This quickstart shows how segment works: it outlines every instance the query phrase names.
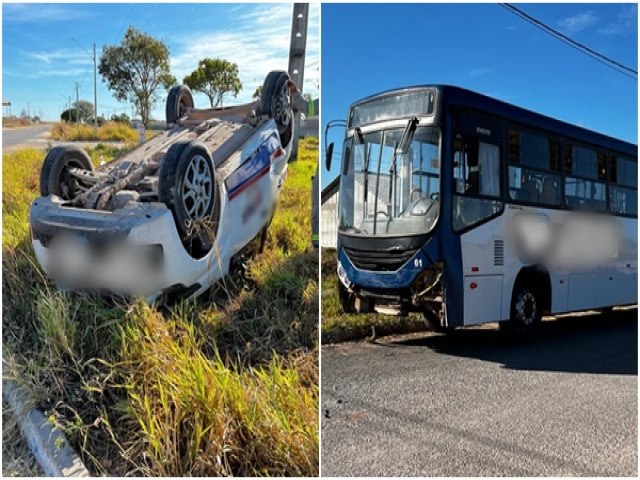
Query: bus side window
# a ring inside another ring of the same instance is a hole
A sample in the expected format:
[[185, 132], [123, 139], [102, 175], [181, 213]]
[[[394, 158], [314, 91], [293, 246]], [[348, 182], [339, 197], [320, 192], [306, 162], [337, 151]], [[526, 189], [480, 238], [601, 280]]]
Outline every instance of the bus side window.
[[479, 193], [478, 142], [471, 140], [465, 138], [457, 134], [454, 147], [454, 177], [456, 185], [456, 193], [462, 194], [473, 195]]
[[466, 159], [466, 152], [464, 138], [460, 135], [456, 135], [456, 138], [454, 142], [454, 171], [455, 193], [464, 193], [465, 189], [465, 181], [466, 177], [465, 173]]
[[454, 154], [454, 176], [456, 184], [456, 193], [468, 195], [480, 195], [496, 197], [500, 195], [499, 181], [500, 177], [499, 165], [500, 159], [500, 148], [496, 145], [480, 142], [476, 139], [466, 139], [459, 135], [456, 139]]
[[621, 214], [631, 216], [637, 216], [638, 197], [637, 192], [637, 163], [627, 158], [616, 156], [611, 156], [609, 164], [609, 199], [611, 212], [615, 214]]

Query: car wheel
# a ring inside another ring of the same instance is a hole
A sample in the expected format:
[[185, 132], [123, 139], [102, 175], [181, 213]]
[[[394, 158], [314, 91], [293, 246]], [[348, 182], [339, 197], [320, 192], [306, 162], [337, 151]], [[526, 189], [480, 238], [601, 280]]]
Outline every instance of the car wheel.
[[170, 147], [165, 156], [159, 174], [159, 197], [171, 210], [183, 243], [188, 252], [197, 259], [206, 255], [211, 249], [216, 234], [219, 217], [219, 192], [213, 162], [206, 146], [198, 142], [177, 142]]
[[288, 144], [291, 138], [293, 129], [293, 115], [291, 101], [291, 96], [289, 87], [290, 83], [290, 78], [287, 72], [283, 71], [272, 71], [267, 76], [264, 82], [260, 102], [260, 111], [274, 120], [277, 126], [283, 146]]
[[166, 103], [166, 122], [168, 126], [174, 125], [185, 113], [187, 108], [194, 108], [194, 102], [191, 90], [185, 85], [178, 85], [171, 88], [168, 95]]
[[82, 189], [78, 180], [69, 174], [70, 168], [78, 168], [86, 170], [93, 171], [93, 165], [90, 158], [87, 153], [80, 148], [74, 145], [61, 145], [53, 148], [48, 152], [43, 163], [40, 176], [40, 192], [42, 196], [56, 195], [65, 200], [71, 200], [81, 193]]
[[541, 322], [542, 314], [542, 304], [539, 296], [536, 290], [530, 286], [520, 285], [516, 285], [512, 298], [510, 320], [506, 322], [501, 322], [499, 327], [515, 338], [522, 340], [532, 340], [537, 336]]

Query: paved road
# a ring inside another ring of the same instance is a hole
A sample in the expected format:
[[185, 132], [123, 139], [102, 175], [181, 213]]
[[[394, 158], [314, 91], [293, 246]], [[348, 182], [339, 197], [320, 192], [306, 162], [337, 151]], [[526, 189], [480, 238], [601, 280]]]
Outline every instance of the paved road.
[[609, 314], [567, 318], [543, 323], [542, 337], [532, 345], [512, 345], [493, 329], [472, 329], [460, 331], [452, 338], [426, 333], [380, 340], [380, 344], [355, 343], [322, 347], [322, 476], [567, 476], [635, 476], [637, 472], [637, 310]]
[[2, 129], [2, 143], [3, 151], [11, 149], [20, 146], [29, 146], [38, 147], [43, 145], [46, 147], [50, 125], [38, 125], [31, 127]]

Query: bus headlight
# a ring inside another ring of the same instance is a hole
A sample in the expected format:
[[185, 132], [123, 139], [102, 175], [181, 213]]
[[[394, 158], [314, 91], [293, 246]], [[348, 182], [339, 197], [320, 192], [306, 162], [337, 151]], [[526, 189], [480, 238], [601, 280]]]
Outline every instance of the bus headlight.
[[339, 260], [338, 262], [337, 271], [338, 277], [341, 282], [346, 288], [350, 289], [352, 285], [352, 283], [348, 278], [346, 272], [340, 262]]

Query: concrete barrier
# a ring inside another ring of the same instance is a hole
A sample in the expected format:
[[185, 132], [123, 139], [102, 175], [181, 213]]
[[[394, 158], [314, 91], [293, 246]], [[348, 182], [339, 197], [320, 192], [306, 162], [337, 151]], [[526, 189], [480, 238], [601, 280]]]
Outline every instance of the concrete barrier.
[[71, 447], [63, 433], [53, 427], [44, 416], [40, 410], [30, 406], [28, 396], [12, 381], [6, 379], [3, 383], [3, 395], [15, 415], [22, 434], [25, 439], [37, 462], [47, 476], [60, 477], [90, 477], [89, 472], [77, 454]]

